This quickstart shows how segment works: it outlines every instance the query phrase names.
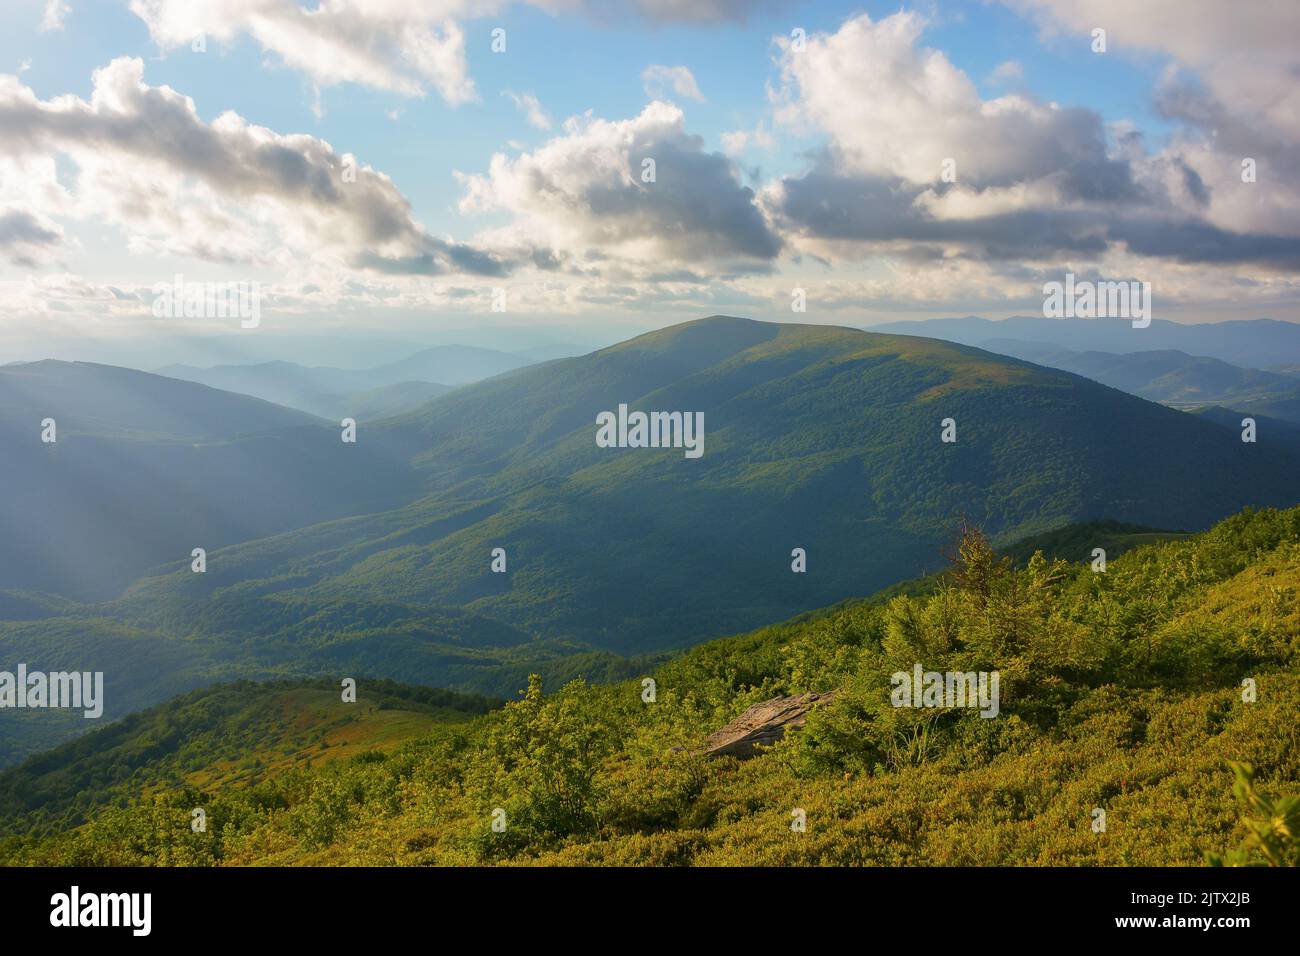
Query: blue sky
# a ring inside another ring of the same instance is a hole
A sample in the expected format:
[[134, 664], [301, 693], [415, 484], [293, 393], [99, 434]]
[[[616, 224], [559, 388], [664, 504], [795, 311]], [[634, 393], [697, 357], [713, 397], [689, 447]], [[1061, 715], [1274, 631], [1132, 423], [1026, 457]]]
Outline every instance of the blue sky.
[[[383, 169], [398, 182], [421, 218], [433, 228], [452, 228], [459, 220], [451, 209], [461, 193], [449, 171], [481, 169], [486, 158], [512, 140], [535, 145], [547, 137], [527, 126], [502, 90], [533, 92], [552, 116], [561, 118], [591, 110], [607, 118], [631, 115], [646, 103], [640, 72], [652, 63], [682, 64], [691, 69], [708, 102], [687, 104], [692, 130], [718, 150], [722, 132], [756, 124], [766, 112], [765, 86], [775, 78], [770, 41], [797, 25], [811, 31], [833, 31], [846, 17], [865, 11], [875, 19], [900, 9], [896, 3], [801, 3], [722, 29], [689, 24], [638, 25], [604, 24], [521, 6], [468, 24], [467, 58], [482, 100], [457, 109], [430, 95], [417, 99], [351, 85], [326, 89], [319, 95], [324, 114], [315, 116], [312, 84], [245, 37], [200, 56], [182, 48], [161, 55], [144, 22], [123, 4], [99, 0], [74, 6], [61, 32], [37, 32], [43, 0], [25, 0], [0, 10], [0, 67], [9, 72], [30, 61], [23, 79], [43, 97], [90, 93], [90, 70], [124, 54], [146, 58], [149, 82], [169, 85], [191, 96], [206, 120], [228, 109], [275, 130], [313, 133]], [[1158, 136], [1166, 127], [1152, 108], [1151, 91], [1164, 58], [1153, 54], [1102, 63], [1080, 42], [1041, 42], [1036, 25], [1011, 11], [983, 3], [955, 3], [936, 10], [927, 41], [941, 49], [991, 97], [1007, 87], [987, 78], [1001, 62], [1016, 61], [1024, 65], [1024, 85], [1046, 99], [1091, 106], [1110, 119], [1131, 119]], [[764, 168], [794, 170], [811, 139], [787, 138], [776, 155], [756, 157]], [[506, 56], [490, 52], [491, 30], [500, 25], [508, 30]]]
[[[1113, 0], [861, 4], [768, 2], [744, 16], [730, 0], [645, 0], [589, 6], [581, 1], [381, 3], [383, 18], [333, 0], [315, 17], [316, 1], [18, 0], [0, 8], [0, 74], [10, 74], [15, 134], [0, 155], [0, 208], [12, 236], [0, 231], [0, 301], [9, 313], [45, 314], [49, 331], [131, 336], [150, 287], [178, 271], [199, 280], [254, 279], [278, 290], [278, 320], [328, 326], [363, 310], [378, 330], [418, 332], [507, 319], [484, 313], [491, 288], [510, 289], [509, 322], [642, 328], [722, 310], [788, 318], [791, 288], [810, 287], [817, 307], [794, 319], [849, 324], [972, 312], [995, 316], [1033, 311], [1041, 280], [1066, 272], [1156, 281], [1167, 318], [1295, 317], [1293, 193], [1237, 189], [1235, 166], [1248, 154], [1281, 168], [1295, 134], [1287, 122], [1294, 55], [1269, 38], [1290, 28], [1286, 9], [1269, 9], [1278, 22], [1247, 25], [1161, 0], [1130, 16]], [[373, 174], [376, 197], [341, 203], [187, 168], [197, 144], [229, 140], [232, 162], [250, 161], [249, 177], [270, 174], [246, 153], [259, 139], [261, 127], [333, 177], [348, 153]], [[682, 158], [654, 188], [604, 179], [608, 152], [645, 143]], [[114, 84], [148, 92], [110, 118], [95, 97], [92, 73], [113, 64]], [[196, 113], [179, 133], [145, 111], [161, 87], [192, 100]], [[642, 80], [651, 65], [688, 70], [703, 99]], [[458, 37], [428, 70], [403, 62], [424, 52], [411, 31]], [[544, 130], [530, 124], [509, 94], [534, 96], [552, 123]], [[937, 159], [952, 153], [962, 174], [955, 183], [936, 182]], [[1105, 55], [1090, 49], [1089, 23], [1109, 28]], [[200, 54], [183, 40], [200, 21], [211, 34]], [[215, 121], [231, 111], [244, 125], [229, 136]], [[810, 37], [806, 55], [789, 49], [794, 27]], [[409, 221], [382, 235], [373, 224], [409, 214]], [[506, 52], [491, 51], [491, 30], [506, 29]], [[1235, 115], [1230, 129], [1205, 117]], [[0, 336], [29, 341], [11, 325]], [[157, 157], [142, 138], [160, 136]]]

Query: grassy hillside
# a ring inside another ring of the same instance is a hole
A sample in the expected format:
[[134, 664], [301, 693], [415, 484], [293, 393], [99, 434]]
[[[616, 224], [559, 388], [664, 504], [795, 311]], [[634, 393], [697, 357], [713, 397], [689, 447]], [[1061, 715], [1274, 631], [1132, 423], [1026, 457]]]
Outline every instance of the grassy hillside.
[[344, 703], [339, 682], [240, 682], [203, 688], [140, 712], [28, 760], [0, 776], [0, 834], [56, 832], [81, 823], [101, 808], [176, 789], [202, 792], [231, 791], [297, 768], [307, 768], [365, 752], [386, 751], [411, 738], [425, 736], [438, 725], [470, 720], [493, 706], [489, 699], [362, 678], [355, 703]]
[[[390, 603], [336, 600], [306, 607], [292, 600], [261, 598], [257, 586], [230, 588], [211, 600], [195, 620], [159, 608], [143, 627], [126, 626], [105, 618], [79, 620], [65, 616], [76, 609], [42, 595], [0, 594], [15, 619], [0, 626], [6, 656], [46, 671], [73, 667], [105, 671], [107, 720], [119, 717], [211, 680], [284, 678], [292, 675], [362, 673], [399, 680], [423, 679], [464, 691], [508, 697], [536, 672], [550, 689], [580, 677], [592, 683], [610, 683], [642, 674], [670, 657], [668, 652], [622, 656], [572, 643], [531, 639], [523, 632], [470, 612]], [[1090, 560], [1092, 547], [1105, 547], [1110, 559], [1137, 545], [1184, 535], [1110, 521], [1073, 524], [1011, 544], [1003, 552], [1022, 565], [1036, 550], [1072, 561]], [[97, 727], [77, 716], [58, 712], [0, 711], [0, 768]], [[882, 596], [929, 593], [944, 580], [941, 574], [898, 582], [880, 592]], [[256, 642], [231, 641], [245, 627], [260, 629]], [[187, 629], [218, 635], [181, 638]]]
[[[488, 684], [508, 694], [531, 669], [554, 674], [559, 680], [581, 673], [601, 680], [627, 677], [629, 661], [582, 653], [582, 648], [533, 642], [508, 627], [457, 609], [422, 609], [393, 604], [333, 602], [306, 610], [291, 604], [281, 607], [278, 619], [269, 619], [265, 607], [254, 607], [262, 634], [257, 640], [239, 640], [243, 607], [237, 597], [213, 603], [193, 625], [211, 627], [215, 636], [189, 637], [181, 626], [162, 619], [144, 629], [105, 618], [59, 618], [10, 622], [0, 625], [0, 654], [11, 669], [19, 661], [34, 671], [101, 671], [104, 675], [104, 716], [98, 721], [84, 719], [77, 711], [0, 709], [0, 766], [5, 766], [172, 696], [216, 681], [285, 679], [306, 676], [364, 675], [410, 681], [432, 671], [444, 674], [459, 686]], [[490, 681], [474, 680], [478, 672], [491, 669], [498, 676]]]
[[1024, 564], [1037, 552], [1041, 551], [1047, 558], [1060, 558], [1073, 563], [1092, 561], [1094, 548], [1104, 549], [1108, 561], [1140, 545], [1186, 537], [1186, 532], [1163, 530], [1142, 525], [1106, 520], [1073, 524], [1038, 535], [1029, 536], [1002, 550], [1018, 564]]
[[[1020, 569], [994, 555], [978, 535], [967, 535], [952, 575], [929, 593], [857, 602], [695, 648], [655, 670], [656, 699], [645, 702], [640, 679], [602, 688], [576, 682], [548, 697], [534, 680], [519, 699], [452, 734], [435, 734], [377, 753], [267, 776], [255, 785], [209, 793], [207, 807], [220, 826], [196, 835], [189, 828], [190, 791], [144, 790], [73, 832], [9, 842], [6, 859], [17, 863], [580, 864], [1009, 864], [1194, 865], [1241, 846], [1243, 860], [1262, 860], [1234, 796], [1230, 759], [1254, 765], [1254, 787], [1267, 798], [1300, 790], [1300, 510], [1242, 512], [1203, 534], [1141, 546], [1110, 562], [1105, 574], [1039, 556]], [[834, 690], [840, 695], [814, 710], [806, 726], [749, 761], [704, 758], [701, 741], [756, 702], [785, 694]], [[901, 709], [890, 705], [890, 675], [918, 663], [933, 670], [999, 671], [1001, 711], [991, 720], [963, 708]], [[790, 827], [797, 809], [807, 817], [806, 833]], [[1257, 700], [1243, 699], [1245, 678], [1255, 681]], [[1098, 808], [1107, 814], [1104, 833], [1092, 827]], [[490, 826], [497, 809], [504, 811], [504, 830]]]

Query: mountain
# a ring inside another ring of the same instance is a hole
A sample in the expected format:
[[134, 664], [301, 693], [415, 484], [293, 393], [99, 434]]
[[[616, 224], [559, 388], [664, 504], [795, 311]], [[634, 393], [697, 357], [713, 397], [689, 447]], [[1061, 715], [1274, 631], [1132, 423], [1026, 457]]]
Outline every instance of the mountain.
[[351, 417], [360, 422], [368, 422], [399, 415], [419, 407], [451, 390], [451, 386], [425, 382], [409, 381], [348, 394], [335, 402], [334, 411], [335, 417]]
[[1212, 404], [1219, 404], [1241, 409], [1277, 409], [1283, 413], [1300, 414], [1300, 381], [1291, 376], [1235, 366], [1214, 358], [1190, 355], [1174, 350], [1151, 350], [1124, 354], [1104, 352], [1073, 352], [1048, 344], [1005, 339], [988, 339], [980, 346], [988, 350], [1069, 371], [1145, 398], [1175, 407], [1192, 409]]
[[[1247, 504], [1290, 504], [1300, 498], [1300, 459], [1286, 443], [1242, 444], [1236, 430], [1131, 396], [1072, 374], [933, 339], [715, 317], [654, 332], [588, 355], [529, 367], [455, 390], [416, 411], [363, 428], [358, 445], [339, 444], [337, 429], [294, 430], [261, 446], [219, 445], [263, 482], [195, 457], [206, 445], [152, 465], [157, 482], [125, 481], [113, 490], [127, 504], [84, 503], [80, 522], [98, 520], [95, 535], [78, 543], [90, 555], [123, 550], [123, 514], [155, 520], [179, 474], [188, 478], [156, 546], [170, 561], [111, 601], [73, 610], [28, 599], [23, 622], [0, 623], [0, 639], [34, 668], [46, 660], [102, 664], [119, 706], [157, 703], [168, 692], [220, 678], [355, 673], [505, 695], [534, 670], [551, 678], [619, 679], [659, 654], [883, 587], [935, 567], [961, 515], [982, 525], [1001, 544], [1072, 522], [1103, 519], [1194, 531]], [[597, 416], [624, 403], [635, 409], [703, 413], [703, 455], [693, 459], [681, 448], [600, 448], [595, 441]], [[55, 459], [27, 449], [55, 478], [84, 480], [99, 457], [64, 472], [63, 446]], [[204, 575], [190, 572], [189, 547], [213, 540]], [[74, 582], [120, 562], [68, 569]], [[941, 421], [955, 419], [957, 443], [941, 442]], [[792, 572], [793, 549], [805, 549], [807, 573]], [[200, 508], [215, 522], [199, 529], [186, 524]], [[495, 548], [505, 551], [506, 572], [491, 571]], [[12, 548], [4, 554], [17, 571], [29, 565]], [[309, 525], [313, 508], [339, 513]], [[128, 670], [114, 664], [124, 654], [141, 663]], [[258, 526], [279, 523], [280, 533], [258, 536]], [[12, 498], [25, 508], [36, 488]]]
[[227, 439], [258, 432], [321, 424], [318, 418], [240, 394], [169, 379], [129, 369], [90, 363], [47, 360], [0, 366], [0, 421], [13, 428], [24, 428], [39, 437], [42, 418], [55, 418], [59, 436], [88, 435], [103, 437], [173, 439]]
[[157, 374], [250, 395], [336, 421], [342, 417], [382, 417], [414, 408], [454, 386], [473, 382], [532, 364], [538, 360], [495, 350], [453, 345], [426, 348], [404, 359], [365, 369], [348, 369], [329, 367], [308, 367], [283, 360], [247, 365], [225, 365], [203, 368], [176, 364], [159, 369]]
[[423, 350], [405, 359], [371, 369], [368, 373], [376, 385], [393, 384], [404, 381], [430, 381], [453, 385], [461, 385], [488, 378], [532, 364], [531, 360], [520, 355], [488, 349], [456, 345], [442, 345]]
[[181, 365], [172, 365], [158, 369], [156, 374], [175, 379], [198, 382], [214, 387], [257, 397], [284, 406], [308, 411], [312, 414], [333, 419], [343, 396], [380, 386], [363, 371], [321, 367], [310, 368], [286, 361], [273, 361], [249, 365], [224, 365], [205, 368]]
[[567, 358], [587, 354], [595, 350], [591, 347], [568, 343], [555, 343], [519, 350], [513, 353], [523, 358], [527, 359], [530, 363], [548, 361], [561, 358]]
[[1191, 325], [1156, 319], [1147, 328], [1135, 329], [1129, 319], [1057, 319], [1038, 316], [1018, 316], [996, 321], [972, 317], [886, 323], [870, 327], [873, 332], [925, 336], [981, 347], [994, 338], [1049, 344], [1067, 350], [1124, 353], [1153, 350], [1177, 350], [1191, 355], [1213, 357], [1238, 366], [1263, 369], [1289, 364], [1300, 364], [1300, 324], [1267, 319], [1222, 322]]
[[[0, 444], [6, 451], [0, 467], [5, 493], [0, 499], [0, 577], [0, 608], [22, 605], [15, 616], [27, 617], [48, 598], [15, 596], [12, 592], [41, 591], [83, 600], [109, 598], [156, 565], [190, 559], [193, 548], [213, 548], [337, 517], [394, 506], [415, 493], [415, 474], [408, 464], [414, 449], [391, 447], [395, 433], [362, 433], [357, 444], [343, 444], [339, 429], [302, 413], [242, 395], [138, 371], [90, 364], [46, 361], [0, 368]], [[42, 420], [55, 419], [55, 442], [44, 443]]]
[[[534, 680], [522, 696], [482, 717], [430, 728], [393, 747], [373, 742], [364, 716], [346, 756], [321, 764], [315, 736], [344, 732], [335, 700], [280, 703], [276, 689], [191, 695], [0, 773], [0, 863], [31, 865], [560, 865], [674, 866], [879, 865], [1196, 866], [1217, 855], [1242, 864], [1264, 862], [1251, 831], [1270, 833], [1274, 849], [1300, 860], [1298, 841], [1277, 827], [1288, 798], [1300, 791], [1294, 724], [1300, 705], [1300, 509], [1237, 513], [1206, 533], [1137, 547], [1095, 574], [1088, 565], [1033, 559], [1022, 569], [995, 558], [979, 534], [967, 534], [942, 588], [910, 596], [858, 600], [700, 646], [622, 683], [603, 687], [573, 683], [547, 696]], [[705, 756], [705, 741], [759, 703], [815, 694], [824, 695], [802, 720], [748, 758]], [[897, 676], [917, 668], [998, 677], [997, 691], [975, 706], [896, 706]], [[197, 835], [188, 824], [194, 806], [204, 807], [210, 826]], [[306, 706], [314, 718], [298, 730], [292, 717]], [[266, 741], [255, 732], [272, 702]], [[1094, 832], [1100, 808], [1109, 826]]]
[[1267, 440], [1294, 448], [1300, 451], [1300, 425], [1297, 421], [1280, 419], [1245, 410], [1246, 406], [1236, 409], [1230, 409], [1217, 405], [1209, 405], [1191, 410], [1196, 416], [1214, 422], [1239, 433], [1243, 429], [1242, 422], [1247, 417], [1253, 418], [1258, 436], [1267, 436]]
[[[523, 630], [625, 654], [658, 649], [781, 617], [910, 576], [932, 563], [954, 516], [965, 513], [1005, 541], [1076, 520], [1105, 517], [1163, 527], [1198, 528], [1248, 503], [1287, 504], [1300, 497], [1291, 451], [1267, 445], [1244, 446], [1233, 432], [1073, 376], [948, 343], [830, 328], [715, 318], [655, 332], [580, 358], [556, 361], [458, 390], [384, 428], [414, 432], [426, 497], [398, 512], [294, 537], [272, 566], [301, 600], [385, 598], [415, 605], [457, 605]], [[689, 459], [681, 449], [603, 449], [594, 443], [596, 416], [619, 406], [704, 413], [704, 457]], [[254, 541], [222, 557], [222, 586], [267, 575], [263, 550]], [[176, 589], [169, 579], [143, 583], [132, 600], [162, 601]], [[951, 416], [959, 424], [956, 445], [940, 442], [940, 421]], [[488, 560], [497, 546], [508, 554], [508, 573], [491, 574]], [[809, 573], [790, 573], [793, 548], [807, 549]]]
[[1284, 421], [1290, 424], [1300, 423], [1300, 390], [1287, 393], [1280, 393], [1262, 396], [1253, 400], [1237, 400], [1234, 404], [1234, 408], [1254, 416], [1258, 419], [1265, 417]]
[[1271, 437], [1300, 448], [1300, 380], [1289, 374], [1235, 366], [1217, 359], [1171, 350], [1151, 350], [1124, 354], [1104, 352], [1072, 352], [1046, 343], [990, 338], [981, 345], [988, 350], [1078, 374], [1144, 398], [1184, 410], [1239, 430], [1243, 417], [1250, 416]]

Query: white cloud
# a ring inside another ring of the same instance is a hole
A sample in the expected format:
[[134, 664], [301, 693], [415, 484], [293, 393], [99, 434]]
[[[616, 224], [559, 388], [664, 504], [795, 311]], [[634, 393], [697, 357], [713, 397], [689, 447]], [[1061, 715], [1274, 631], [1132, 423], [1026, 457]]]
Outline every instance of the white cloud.
[[[141, 61], [117, 60], [96, 74], [93, 94], [41, 99], [15, 77], [0, 77], [0, 257], [25, 267], [63, 270], [87, 223], [118, 229], [126, 249], [146, 257], [190, 256], [294, 277], [274, 284], [278, 305], [313, 313], [487, 308], [483, 285], [508, 285], [512, 310], [702, 309], [728, 302], [765, 303], [784, 313], [793, 276], [816, 284], [819, 309], [973, 308], [1014, 300], [1063, 263], [1158, 280], [1162, 301], [1288, 301], [1300, 254], [1300, 122], [1293, 81], [1300, 65], [1289, 48], [1290, 6], [1262, 6], [1255, 17], [1222, 17], [1195, 0], [1132, 6], [1099, 0], [1007, 0], [1053, 29], [1079, 33], [1110, 22], [1111, 55], [1156, 50], [1175, 61], [1156, 90], [1158, 107], [1179, 126], [1154, 152], [1133, 127], [1025, 94], [982, 97], [970, 77], [922, 40], [926, 20], [914, 13], [850, 18], [796, 55], [780, 41], [773, 119], [825, 138], [804, 172], [769, 183], [756, 199], [729, 158], [775, 147], [770, 122], [722, 133], [720, 154], [686, 131], [681, 109], [658, 100], [627, 120], [575, 117], [535, 150], [516, 144], [477, 174], [462, 175], [462, 212], [504, 220], [465, 243], [427, 233], [392, 180], [359, 162], [355, 184], [340, 179], [347, 156], [317, 137], [280, 134], [230, 113], [203, 123], [188, 97], [144, 82]], [[200, 28], [212, 44], [249, 39], [310, 78], [314, 88], [354, 82], [411, 97], [434, 91], [455, 104], [475, 97], [464, 48], [487, 39], [487, 25], [461, 25], [505, 8], [508, 0], [134, 0], [133, 5], [163, 49], [186, 48]], [[19, 302], [45, 301], [51, 313], [123, 314], [139, 307], [134, 288], [65, 276], [24, 286]], [[576, 0], [533, 0], [555, 12], [699, 22], [744, 18], [741, 3], [631, 0], [613, 7]], [[656, 97], [703, 101], [690, 69], [656, 64], [641, 75]], [[552, 121], [532, 93], [505, 91], [532, 127], [550, 130]], [[991, 72], [989, 82], [1018, 86], [1024, 70], [1009, 60]], [[1240, 156], [1258, 157], [1262, 182], [1250, 188], [1240, 183]], [[944, 158], [956, 160], [956, 183], [939, 178]], [[641, 161], [656, 160], [656, 181], [643, 182]]]
[[874, 23], [866, 14], [847, 20], [836, 33], [809, 36], [805, 53], [792, 52], [788, 38], [780, 40], [783, 87], [778, 94], [778, 117], [788, 123], [812, 126], [828, 133], [843, 167], [859, 173], [897, 176], [914, 183], [937, 182], [945, 158], [956, 160], [960, 182], [977, 185], [1005, 185], [1027, 177], [1044, 176], [1087, 160], [1104, 160], [1104, 145], [1097, 136], [1101, 125], [1094, 115], [1012, 94], [983, 102], [971, 80], [939, 51], [917, 45], [926, 23], [919, 14], [897, 13]]
[[0, 254], [18, 265], [34, 265], [46, 258], [50, 251], [63, 241], [63, 232], [59, 226], [35, 211], [13, 207], [0, 207]]
[[[480, 241], [523, 244], [552, 249], [567, 268], [601, 271], [624, 268], [643, 274], [685, 263], [712, 263], [715, 269], [764, 267], [779, 251], [780, 243], [755, 205], [752, 191], [738, 183], [733, 165], [722, 154], [705, 152], [700, 138], [686, 133], [682, 111], [671, 103], [653, 102], [633, 119], [610, 121], [587, 115], [565, 121], [564, 132], [533, 151], [512, 159], [502, 153], [494, 156], [485, 175], [457, 174], [466, 189], [460, 205], [462, 212], [509, 211], [514, 217], [511, 225], [482, 237]], [[645, 181], [646, 162], [654, 162], [654, 181]]]
[[[145, 84], [141, 59], [119, 58], [95, 73], [89, 101], [71, 95], [43, 101], [16, 77], [0, 75], [0, 125], [7, 131], [0, 143], [0, 162], [42, 167], [41, 189], [1, 198], [35, 216], [47, 213], [120, 227], [126, 235], [130, 251], [189, 256], [217, 262], [264, 263], [272, 250], [289, 247], [305, 257], [326, 256], [347, 267], [414, 274], [465, 273], [498, 276], [508, 267], [480, 250], [429, 235], [412, 217], [409, 204], [388, 177], [312, 136], [278, 134], [227, 111], [209, 124], [200, 120], [193, 101], [168, 87]], [[63, 191], [54, 178], [54, 156], [65, 156], [77, 167], [75, 188]], [[28, 219], [11, 219], [11, 231], [32, 241], [39, 236]]]
[[[924, 18], [902, 11], [874, 23], [866, 14], [848, 19], [835, 33], [808, 36], [805, 52], [795, 52], [785, 37], [778, 40], [782, 85], [774, 94], [775, 113], [782, 123], [827, 134], [826, 149], [806, 175], [782, 179], [764, 189], [763, 202], [775, 222], [798, 247], [819, 255], [850, 258], [883, 253], [925, 260], [959, 257], [1001, 262], [1098, 262], [1118, 249], [1137, 259], [1168, 259], [1259, 271], [1300, 268], [1300, 224], [1216, 216], [1216, 202], [1238, 210], [1261, 194], [1242, 193], [1240, 179], [1224, 166], [1201, 173], [1185, 148], [1148, 153], [1138, 132], [1122, 126], [1107, 127], [1097, 113], [1013, 94], [982, 100], [971, 80], [939, 51], [920, 46]], [[1289, 186], [1266, 193], [1268, 200], [1294, 211]]]
[[147, 24], [152, 38], [165, 50], [189, 46], [200, 33], [209, 41], [230, 42], [246, 34], [294, 68], [304, 71], [321, 87], [352, 82], [409, 96], [421, 96], [430, 85], [452, 106], [476, 99], [475, 86], [468, 75], [464, 33], [455, 18], [493, 13], [496, 3], [472, 4], [466, 0], [323, 0], [311, 10], [295, 0], [131, 0], [131, 10]]
[[720, 138], [724, 151], [730, 156], [738, 156], [751, 147], [767, 150], [775, 148], [775, 140], [763, 122], [759, 122], [752, 130], [735, 130], [722, 133]]
[[618, 18], [633, 17], [656, 23], [674, 22], [701, 25], [729, 22], [744, 22], [752, 15], [771, 12], [791, 5], [789, 0], [530, 0], [531, 4], [555, 13], [580, 11], [597, 20], [605, 21]]
[[691, 71], [685, 66], [668, 66], [655, 64], [647, 67], [641, 74], [644, 90], [651, 99], [668, 99], [670, 91], [678, 96], [704, 103], [704, 98]]
[[988, 76], [991, 83], [1005, 83], [1022, 80], [1024, 76], [1024, 70], [1022, 64], [1014, 60], [1007, 60], [997, 65]]
[[[465, 54], [466, 35], [461, 21], [491, 17], [512, 4], [510, 0], [315, 0], [310, 4], [300, 0], [130, 0], [130, 9], [145, 22], [154, 41], [165, 50], [189, 46], [200, 33], [210, 40], [229, 42], [246, 35], [291, 67], [305, 72], [320, 87], [352, 82], [408, 96], [420, 96], [431, 86], [448, 104], [457, 105], [477, 99]], [[632, 17], [653, 22], [681, 22], [701, 24], [743, 20], [757, 9], [781, 6], [778, 0], [622, 0], [518, 0], [554, 13], [579, 12], [599, 21]], [[685, 72], [685, 88], [672, 87], [680, 96], [700, 96], [686, 68], [674, 68]]]
[[1217, 98], [1265, 119], [1270, 125], [1283, 128], [1293, 140], [1300, 139], [1300, 84], [1295, 83], [1300, 54], [1295, 38], [1300, 34], [1300, 4], [1285, 0], [1267, 0], [1243, 5], [1214, 0], [1146, 0], [1138, 4], [1122, 0], [1004, 0], [1010, 7], [1035, 15], [1049, 33], [1064, 30], [1086, 37], [1096, 26], [1108, 29], [1108, 55], [1124, 55], [1142, 51], [1159, 51], [1170, 55], [1197, 74]]
[[551, 128], [552, 123], [550, 118], [543, 109], [537, 97], [530, 93], [518, 94], [506, 89], [503, 94], [512, 100], [517, 109], [523, 114], [530, 125], [538, 129], [547, 130]]
[[7, 156], [0, 145], [0, 258], [27, 267], [46, 266], [56, 260], [67, 240], [64, 231], [55, 219], [70, 208], [71, 196], [58, 181], [56, 163], [54, 157], [41, 155]]
[[[1036, 17], [1049, 36], [1064, 32], [1082, 44], [1095, 26], [1109, 29], [1109, 57], [1157, 52], [1173, 58], [1157, 89], [1156, 107], [1183, 127], [1161, 154], [1171, 177], [1191, 184], [1183, 193], [1215, 227], [1241, 232], [1255, 231], [1291, 236], [1300, 235], [1300, 83], [1300, 49], [1294, 39], [1300, 32], [1300, 4], [1284, 0], [1254, 3], [1246, 7], [1209, 0], [1148, 0], [1140, 5], [1108, 0], [1003, 0], [1013, 7]], [[1250, 156], [1260, 170], [1257, 183], [1247, 186], [1241, 182], [1241, 161]]]
[[49, 32], [62, 30], [67, 16], [71, 11], [69, 5], [61, 0], [46, 0], [38, 29], [43, 32]]

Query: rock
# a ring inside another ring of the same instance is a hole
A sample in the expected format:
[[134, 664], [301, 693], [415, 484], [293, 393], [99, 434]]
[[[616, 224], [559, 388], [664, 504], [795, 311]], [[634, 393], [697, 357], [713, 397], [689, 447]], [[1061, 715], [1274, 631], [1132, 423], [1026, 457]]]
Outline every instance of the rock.
[[742, 760], [756, 755], [755, 746], [771, 744], [780, 739], [788, 729], [802, 726], [806, 721], [808, 712], [816, 705], [832, 699], [837, 692], [807, 693], [797, 696], [777, 698], [753, 705], [737, 718], [708, 737], [704, 751], [705, 755], [711, 757], [732, 756]]

